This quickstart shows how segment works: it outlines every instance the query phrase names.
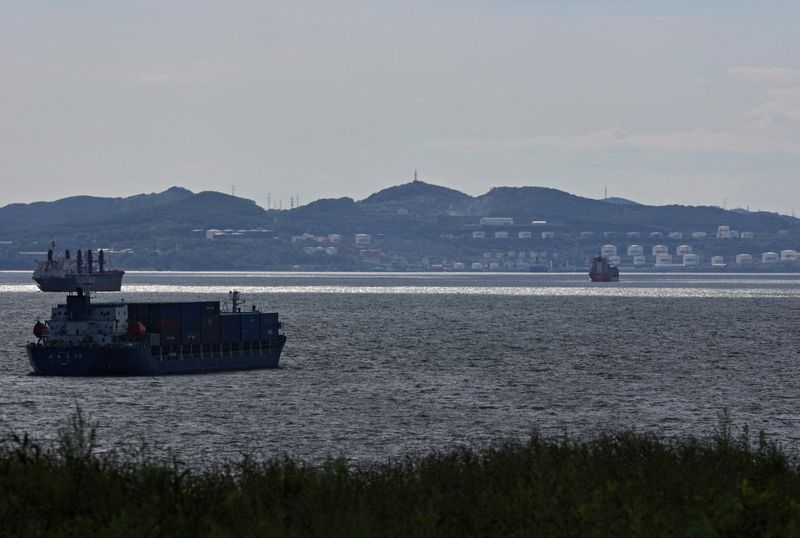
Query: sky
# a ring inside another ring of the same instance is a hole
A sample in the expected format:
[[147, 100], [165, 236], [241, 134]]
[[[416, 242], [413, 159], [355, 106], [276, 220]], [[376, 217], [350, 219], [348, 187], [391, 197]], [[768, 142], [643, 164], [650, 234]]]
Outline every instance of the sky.
[[800, 214], [800, 3], [780, 1], [519, 1], [512, 0], [294, 1], [0, 0], [0, 205], [81, 195], [124, 196], [182, 186], [194, 191], [217, 190], [288, 208], [293, 195], [303, 204], [321, 198], [348, 196], [359, 200], [380, 189], [410, 181], [416, 168], [423, 180], [478, 195], [496, 186], [546, 186], [589, 197], [618, 196], [649, 204], [703, 204]]

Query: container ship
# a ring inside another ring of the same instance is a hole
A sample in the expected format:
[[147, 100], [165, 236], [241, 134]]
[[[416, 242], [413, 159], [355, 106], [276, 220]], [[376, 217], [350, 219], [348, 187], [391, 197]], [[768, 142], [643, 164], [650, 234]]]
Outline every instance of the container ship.
[[89, 294], [78, 288], [77, 293], [66, 297], [66, 302], [53, 307], [51, 318], [45, 322], [37, 321], [33, 331], [38, 340], [26, 346], [29, 362], [37, 374], [56, 376], [127, 376], [201, 373], [234, 370], [277, 368], [286, 337], [282, 334], [278, 313], [260, 312], [255, 307], [242, 313], [238, 291], [229, 293], [231, 311], [221, 311], [220, 301], [167, 303], [123, 302], [92, 302]]
[[86, 250], [86, 262], [84, 267], [82, 251], [78, 250], [76, 262], [74, 268], [70, 256], [70, 251], [66, 250], [63, 256], [54, 256], [54, 243], [47, 253], [47, 259], [38, 262], [33, 274], [33, 279], [41, 291], [50, 292], [74, 292], [80, 287], [87, 289], [86, 281], [90, 279], [92, 291], [120, 291], [124, 270], [107, 270], [105, 266], [105, 254], [102, 249], [97, 252], [97, 271], [94, 270], [93, 250]]
[[610, 263], [608, 259], [600, 255], [592, 258], [592, 260], [589, 271], [589, 277], [592, 282], [619, 282], [619, 269]]

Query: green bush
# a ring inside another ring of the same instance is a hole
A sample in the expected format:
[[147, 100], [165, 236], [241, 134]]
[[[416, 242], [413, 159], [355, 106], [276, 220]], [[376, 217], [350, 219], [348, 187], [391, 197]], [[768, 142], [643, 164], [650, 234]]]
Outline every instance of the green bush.
[[727, 416], [722, 417], [719, 428], [707, 439], [670, 440], [636, 432], [609, 433], [585, 440], [547, 439], [535, 434], [526, 442], [504, 442], [481, 450], [454, 449], [382, 464], [350, 466], [337, 458], [317, 467], [288, 458], [262, 460], [246, 457], [239, 462], [205, 470], [190, 469], [173, 458], [156, 458], [143, 449], [98, 453], [94, 428], [79, 411], [64, 427], [55, 446], [42, 445], [26, 435], [9, 435], [0, 446], [0, 535], [7, 536], [559, 536], [781, 536], [800, 534], [800, 474], [785, 452], [760, 434], [752, 440], [746, 428], [736, 435]]

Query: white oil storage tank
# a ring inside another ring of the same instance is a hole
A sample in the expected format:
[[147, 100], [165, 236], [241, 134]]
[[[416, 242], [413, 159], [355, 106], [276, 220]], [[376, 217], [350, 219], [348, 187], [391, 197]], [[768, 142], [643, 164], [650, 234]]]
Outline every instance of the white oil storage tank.
[[657, 256], [663, 254], [668, 254], [669, 250], [667, 246], [665, 245], [657, 244], [659, 245], [654, 245], [652, 248], [652, 254], [653, 256]]
[[603, 245], [600, 250], [601, 255], [604, 257], [616, 256], [617, 254], [617, 247], [613, 245]]
[[627, 255], [630, 256], [643, 256], [644, 254], [644, 250], [642, 246], [640, 245], [629, 245], [627, 248]]
[[672, 256], [668, 254], [656, 254], [656, 261], [655, 266], [672, 266]]
[[683, 254], [683, 266], [695, 266], [699, 265], [700, 261], [699, 256], [696, 254], [690, 253]]
[[725, 265], [724, 258], [723, 256], [712, 256], [711, 258], [711, 262], [712, 266], [720, 266]]
[[612, 264], [618, 266], [621, 264], [621, 257], [619, 256], [609, 256], [608, 261]]
[[794, 250], [789, 249], [787, 250], [781, 250], [780, 257], [781, 261], [798, 261], [798, 252]]
[[688, 245], [681, 245], [676, 248], [676, 255], [682, 256], [686, 254], [691, 254], [692, 252], [692, 247]]
[[737, 254], [735, 259], [737, 264], [741, 265], [752, 264], [753, 260], [752, 256], [753, 255], [744, 253], [742, 254]]
[[642, 266], [646, 264], [646, 260], [645, 256], [641, 255], [638, 255], [633, 257], [633, 264], [636, 266]]
[[762, 263], [776, 263], [779, 261], [779, 257], [777, 253], [773, 252], [764, 252], [762, 255]]
[[370, 245], [372, 241], [371, 238], [371, 234], [360, 233], [354, 235], [354, 241], [356, 245]]

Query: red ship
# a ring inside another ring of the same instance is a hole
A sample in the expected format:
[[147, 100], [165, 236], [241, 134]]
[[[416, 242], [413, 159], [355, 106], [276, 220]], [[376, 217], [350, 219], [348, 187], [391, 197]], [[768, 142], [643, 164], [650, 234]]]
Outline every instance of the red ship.
[[619, 282], [619, 269], [610, 263], [608, 259], [599, 255], [592, 258], [589, 273], [590, 280], [593, 282]]

